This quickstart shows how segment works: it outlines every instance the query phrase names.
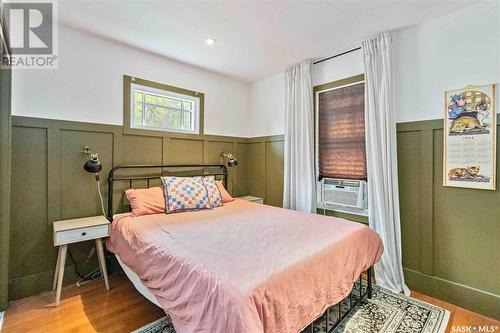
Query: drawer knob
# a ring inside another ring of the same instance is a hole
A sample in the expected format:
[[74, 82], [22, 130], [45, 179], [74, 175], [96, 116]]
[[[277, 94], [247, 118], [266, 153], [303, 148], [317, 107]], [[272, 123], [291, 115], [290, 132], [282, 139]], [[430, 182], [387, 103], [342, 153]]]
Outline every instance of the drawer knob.
[[82, 232], [82, 236], [85, 236], [87, 233], [86, 232]]

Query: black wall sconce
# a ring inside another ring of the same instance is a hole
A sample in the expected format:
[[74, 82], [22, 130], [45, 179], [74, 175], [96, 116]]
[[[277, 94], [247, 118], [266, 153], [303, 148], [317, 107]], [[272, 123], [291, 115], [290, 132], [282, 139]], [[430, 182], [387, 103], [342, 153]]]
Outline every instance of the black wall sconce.
[[102, 169], [102, 165], [100, 161], [97, 153], [94, 153], [90, 151], [90, 147], [86, 145], [82, 151], [83, 154], [89, 155], [90, 158], [85, 163], [83, 167], [85, 171], [95, 174], [98, 179], [98, 174]]
[[227, 164], [230, 168], [231, 167], [238, 165], [238, 162], [234, 155], [231, 153], [229, 153], [221, 152], [221, 154], [220, 158], [221, 164], [224, 164], [224, 160], [227, 159]]
[[100, 201], [101, 209], [104, 216], [106, 216], [105, 210], [104, 208], [103, 199], [100, 187], [100, 182], [99, 173], [102, 169], [102, 165], [99, 159], [99, 155], [91, 151], [89, 146], [85, 145], [83, 150], [81, 152], [90, 158], [84, 163], [83, 168], [86, 171], [95, 175], [97, 190]]

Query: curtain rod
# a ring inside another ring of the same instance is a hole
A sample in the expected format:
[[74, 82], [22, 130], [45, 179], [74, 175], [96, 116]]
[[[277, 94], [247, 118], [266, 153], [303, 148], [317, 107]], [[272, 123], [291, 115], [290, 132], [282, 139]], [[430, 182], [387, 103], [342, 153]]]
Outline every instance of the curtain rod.
[[334, 55], [329, 57], [312, 63], [314, 64], [312, 65], [317, 64], [331, 59], [350, 53], [361, 49], [361, 47], [358, 47], [353, 49]]

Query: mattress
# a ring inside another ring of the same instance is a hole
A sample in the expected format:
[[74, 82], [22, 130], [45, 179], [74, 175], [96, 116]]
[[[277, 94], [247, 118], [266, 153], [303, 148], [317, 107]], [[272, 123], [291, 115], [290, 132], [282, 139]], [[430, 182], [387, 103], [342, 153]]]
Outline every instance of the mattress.
[[124, 271], [129, 280], [131, 281], [137, 291], [143, 295], [144, 297], [154, 304], [160, 307], [162, 307], [156, 298], [148, 289], [142, 282], [135, 272], [122, 262], [118, 255], [116, 255], [117, 260], [120, 265]]
[[240, 333], [279, 332], [299, 332], [323, 312], [327, 307], [337, 303], [348, 295], [354, 283], [361, 273], [380, 259], [383, 247], [379, 236], [366, 226], [341, 219], [283, 209], [240, 200], [236, 200], [221, 207], [209, 210], [172, 214], [158, 214], [134, 217], [128, 214], [117, 217], [113, 223], [106, 248], [118, 255], [121, 262], [133, 272], [147, 289], [157, 302], [170, 316], [177, 332], [236, 332]]

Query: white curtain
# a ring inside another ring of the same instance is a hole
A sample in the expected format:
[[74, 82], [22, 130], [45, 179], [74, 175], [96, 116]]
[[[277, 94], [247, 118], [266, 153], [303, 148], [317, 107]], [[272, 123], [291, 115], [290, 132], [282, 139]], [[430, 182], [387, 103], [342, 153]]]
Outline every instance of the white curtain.
[[312, 69], [312, 63], [309, 59], [299, 64], [293, 66], [285, 71], [285, 111], [286, 115], [284, 153], [284, 185], [283, 204], [285, 208], [308, 212], [314, 212], [316, 207], [315, 198], [314, 159], [314, 122], [313, 99], [313, 91], [311, 75]]
[[375, 272], [377, 284], [394, 292], [403, 292], [409, 296], [409, 288], [405, 285], [402, 264], [400, 216], [399, 207], [395, 111], [394, 102], [392, 33], [385, 33], [362, 42], [364, 56], [365, 78], [365, 117], [366, 151], [368, 177], [369, 219], [370, 227], [380, 234], [384, 245], [384, 252], [380, 261], [375, 267]]

